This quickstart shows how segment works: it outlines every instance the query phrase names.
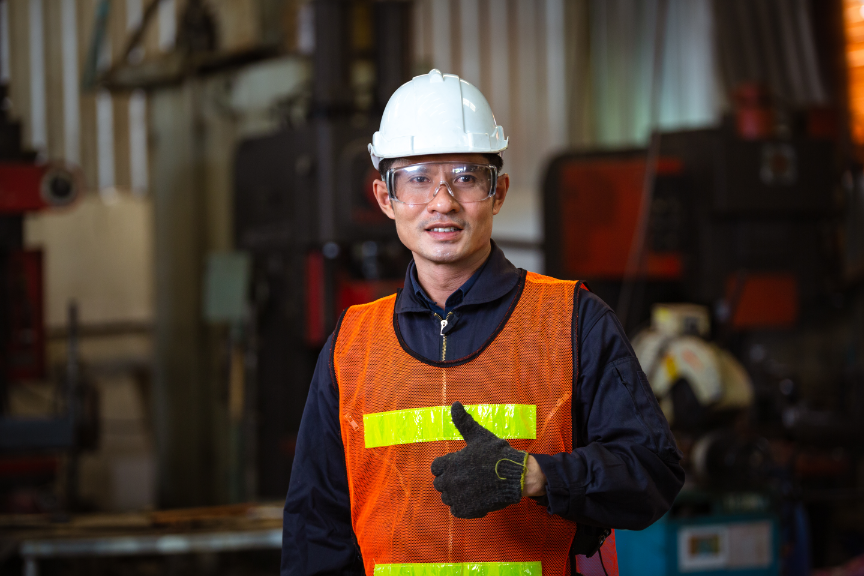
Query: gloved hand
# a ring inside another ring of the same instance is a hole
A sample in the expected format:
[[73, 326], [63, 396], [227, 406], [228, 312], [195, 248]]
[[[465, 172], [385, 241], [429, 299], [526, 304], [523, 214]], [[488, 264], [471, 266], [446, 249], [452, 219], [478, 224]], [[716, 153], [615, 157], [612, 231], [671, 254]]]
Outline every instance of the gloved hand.
[[451, 420], [468, 444], [461, 450], [436, 458], [431, 465], [431, 471], [436, 477], [432, 485], [441, 493], [442, 502], [449, 507], [453, 516], [468, 519], [484, 517], [487, 513], [502, 509], [521, 500], [527, 466], [528, 453], [513, 449], [506, 440], [500, 438], [479, 424], [465, 410], [462, 404], [457, 401], [451, 407]]

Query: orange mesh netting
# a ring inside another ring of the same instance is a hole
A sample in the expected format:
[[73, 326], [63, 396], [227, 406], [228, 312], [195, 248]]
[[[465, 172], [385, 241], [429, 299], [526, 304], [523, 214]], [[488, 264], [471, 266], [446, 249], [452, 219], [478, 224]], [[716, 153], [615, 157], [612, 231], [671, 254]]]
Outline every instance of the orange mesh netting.
[[[515, 449], [550, 454], [572, 450], [571, 401], [573, 382], [571, 327], [574, 282], [564, 282], [527, 272], [522, 293], [500, 328], [477, 354], [447, 362], [423, 362], [401, 343], [393, 312], [396, 295], [348, 309], [339, 326], [333, 352], [333, 373], [340, 391], [341, 427], [348, 473], [353, 525], [369, 575], [377, 565], [402, 563], [541, 562], [543, 575], [569, 574], [567, 552], [576, 529], [575, 523], [548, 514], [545, 508], [528, 499], [480, 519], [466, 520], [452, 517], [432, 483], [431, 463], [435, 457], [464, 448], [464, 440], [452, 437], [449, 409], [439, 410], [457, 400], [467, 405], [492, 405], [490, 414], [502, 430], [512, 430], [509, 442]], [[614, 560], [614, 554], [603, 554], [607, 569]], [[390, 434], [386, 428], [394, 425], [405, 428]], [[372, 441], [372, 423], [378, 423]], [[530, 418], [536, 405], [536, 421]]]

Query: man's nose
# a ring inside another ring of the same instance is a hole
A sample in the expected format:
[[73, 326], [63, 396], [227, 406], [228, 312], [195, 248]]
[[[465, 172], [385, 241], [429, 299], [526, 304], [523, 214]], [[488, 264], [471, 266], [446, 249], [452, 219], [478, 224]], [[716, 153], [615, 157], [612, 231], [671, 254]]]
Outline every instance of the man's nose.
[[427, 205], [427, 210], [448, 213], [455, 210], [458, 210], [460, 206], [451, 193], [446, 182], [442, 180], [436, 189], [433, 197]]

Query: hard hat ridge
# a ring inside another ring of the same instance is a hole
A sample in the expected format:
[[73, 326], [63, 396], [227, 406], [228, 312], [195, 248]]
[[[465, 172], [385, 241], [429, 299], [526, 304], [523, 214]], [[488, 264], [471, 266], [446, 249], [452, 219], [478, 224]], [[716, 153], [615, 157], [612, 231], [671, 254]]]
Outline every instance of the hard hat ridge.
[[455, 75], [443, 74], [434, 68], [428, 74], [417, 76], [396, 90], [385, 107], [379, 131], [374, 134], [369, 150], [373, 164], [377, 169], [381, 159], [407, 157], [428, 154], [457, 153], [499, 153], [507, 148], [508, 140], [504, 135], [503, 127], [497, 125], [487, 100], [476, 87]]

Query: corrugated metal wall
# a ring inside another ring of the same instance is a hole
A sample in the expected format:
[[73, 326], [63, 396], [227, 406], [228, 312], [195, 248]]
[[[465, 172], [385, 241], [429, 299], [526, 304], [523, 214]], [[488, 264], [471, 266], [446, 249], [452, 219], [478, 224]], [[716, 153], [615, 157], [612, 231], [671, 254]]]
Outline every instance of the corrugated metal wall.
[[[829, 96], [822, 73], [813, 28], [812, 4], [806, 0], [766, 0], [755, 2], [744, 0], [714, 0], [714, 17], [717, 23], [720, 68], [726, 86], [733, 88], [742, 83], [758, 82], [766, 86], [781, 105], [797, 107], [822, 106], [829, 104]], [[854, 4], [860, 7], [860, 1]]]
[[[23, 121], [25, 145], [34, 149], [45, 159], [70, 161], [83, 167], [88, 189], [109, 192], [115, 189], [126, 189], [143, 195], [147, 188], [147, 154], [146, 121], [147, 99], [143, 92], [120, 94], [99, 90], [87, 92], [81, 90], [81, 72], [84, 68], [96, 19], [98, 0], [5, 0], [0, 5], [0, 71], [3, 81], [9, 84], [10, 115]], [[129, 30], [138, 26], [142, 17], [144, 0], [111, 0], [105, 40], [99, 58], [99, 66], [104, 68], [120, 56]], [[143, 44], [144, 54], [136, 53], [137, 57], [172, 48], [177, 7], [174, 0], [164, 0], [160, 9], [160, 16], [145, 36]]]
[[[650, 121], [650, 62], [658, 0], [415, 0], [414, 49], [417, 74], [434, 67], [460, 75], [478, 86], [487, 95], [498, 120], [512, 140], [504, 161], [513, 183], [506, 208], [497, 218], [495, 236], [533, 245], [541, 241], [540, 182], [547, 160], [555, 151], [569, 147], [632, 145], [645, 142]], [[99, 0], [7, 0], [0, 2], [0, 75], [10, 85], [11, 113], [25, 122], [25, 141], [48, 159], [65, 159], [82, 166], [91, 190], [129, 189], [141, 194], [148, 188], [147, 97], [142, 93], [81, 92], [80, 80], [90, 46]], [[659, 120], [662, 127], [693, 126], [714, 123], [722, 98], [718, 98], [710, 0], [669, 0]], [[98, 62], [104, 67], [119, 57], [129, 31], [139, 24], [146, 0], [111, 0], [106, 39]], [[163, 0], [136, 57], [150, 57], [172, 49], [182, 0]], [[234, 12], [252, 0], [212, 2]], [[223, 18], [223, 23], [255, 19], [251, 18]], [[249, 36], [226, 29], [226, 36]]]
[[458, 0], [418, 0], [415, 7], [415, 60], [419, 68], [434, 67], [460, 76], [479, 87], [489, 100], [499, 122], [512, 139], [506, 157], [515, 186], [520, 187], [534, 180], [528, 169], [537, 162], [532, 160], [568, 143], [567, 131], [565, 41], [565, 0]]
[[[652, 125], [667, 130], [697, 127], [716, 123], [725, 99], [719, 86], [715, 50], [714, 20], [711, 0], [665, 0], [665, 22], [658, 23], [660, 0], [590, 0], [591, 43], [590, 48], [590, 67], [592, 74], [589, 115], [583, 122], [594, 124], [590, 131], [592, 144], [600, 146], [637, 146], [646, 144]], [[657, 103], [652, 101], [655, 43], [659, 32], [663, 35]]]
[[571, 143], [568, 95], [576, 70], [575, 50], [577, 39], [583, 32], [572, 25], [577, 19], [581, 3], [562, 0], [416, 0], [414, 26], [416, 73], [423, 73], [434, 67], [446, 73], [454, 73], [479, 87], [489, 101], [498, 121], [511, 141], [505, 156], [505, 170], [511, 175], [511, 189], [504, 210], [496, 217], [495, 238], [525, 243], [526, 249], [511, 248], [506, 252], [518, 263], [539, 271], [542, 267], [539, 251], [530, 247], [541, 241], [540, 198], [538, 191], [544, 161], [555, 151], [566, 147]]
[[[539, 250], [529, 248], [542, 240], [540, 183], [547, 161], [556, 151], [571, 147], [643, 146], [649, 134], [652, 60], [658, 0], [416, 0], [414, 25], [416, 74], [434, 67], [457, 74], [479, 87], [489, 100], [498, 121], [511, 139], [504, 166], [511, 176], [512, 188], [504, 208], [496, 218], [495, 237], [522, 243], [528, 251], [509, 250], [524, 264], [541, 270]], [[723, 101], [718, 92], [714, 51], [713, 20], [710, 0], [667, 0], [662, 82], [656, 118], [661, 127], [669, 129], [715, 124]]]

